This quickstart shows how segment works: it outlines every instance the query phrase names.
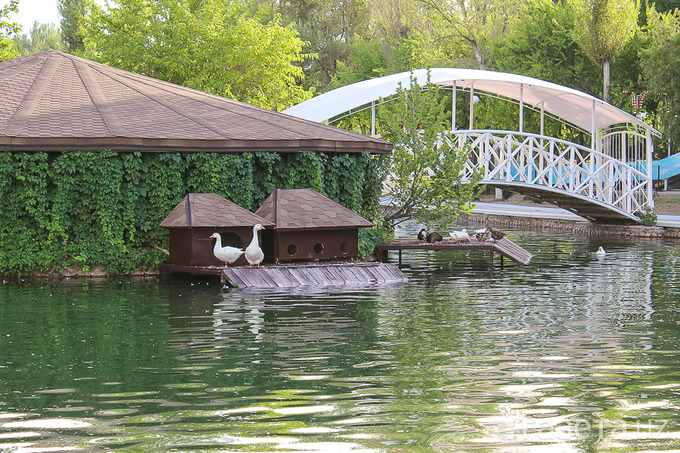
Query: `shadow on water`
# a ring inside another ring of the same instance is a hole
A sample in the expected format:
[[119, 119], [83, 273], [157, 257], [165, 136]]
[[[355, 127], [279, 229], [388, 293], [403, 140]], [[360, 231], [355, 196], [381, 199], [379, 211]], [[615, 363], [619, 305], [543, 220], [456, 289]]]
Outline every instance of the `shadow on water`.
[[510, 231], [511, 238], [536, 256], [530, 266], [509, 265], [489, 271], [488, 256], [454, 252], [403, 253], [402, 266], [410, 281], [400, 285], [282, 290], [225, 290], [213, 279], [175, 279], [152, 284], [123, 282], [66, 285], [0, 284], [0, 449], [33, 451], [63, 448], [79, 451], [207, 451], [598, 451], [661, 450], [680, 447], [678, 357], [679, 329], [677, 258], [680, 254], [674, 242], [604, 243], [608, 253], [601, 261], [593, 254], [600, 244], [588, 238]]

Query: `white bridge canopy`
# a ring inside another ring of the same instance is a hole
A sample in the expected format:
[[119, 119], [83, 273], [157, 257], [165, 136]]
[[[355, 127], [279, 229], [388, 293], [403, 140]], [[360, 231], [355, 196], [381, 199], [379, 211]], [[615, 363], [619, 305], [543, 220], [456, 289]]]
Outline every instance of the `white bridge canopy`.
[[[454, 68], [432, 68], [430, 74], [432, 83], [444, 86], [454, 86], [458, 89], [473, 89], [491, 93], [519, 101], [529, 107], [547, 112], [565, 120], [587, 131], [600, 130], [616, 124], [627, 123], [650, 129], [648, 125], [636, 117], [589, 94], [570, 88], [538, 79], [514, 74], [482, 70]], [[419, 69], [412, 72], [405, 72], [351, 84], [325, 93], [287, 109], [283, 113], [317, 122], [323, 122], [363, 105], [394, 95], [399, 83], [408, 88], [412, 73], [420, 85], [427, 84], [427, 69]]]

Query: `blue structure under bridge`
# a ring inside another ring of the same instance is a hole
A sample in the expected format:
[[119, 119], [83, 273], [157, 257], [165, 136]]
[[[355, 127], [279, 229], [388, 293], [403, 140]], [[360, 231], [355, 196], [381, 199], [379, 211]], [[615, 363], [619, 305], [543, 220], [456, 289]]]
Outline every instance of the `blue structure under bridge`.
[[[360, 82], [333, 90], [287, 109], [284, 113], [314, 121], [331, 123], [361, 110], [372, 109], [372, 132], [375, 136], [375, 109], [382, 102], [387, 102], [396, 92], [398, 85], [409, 86], [412, 75], [422, 85], [426, 84], [428, 71], [431, 82], [451, 91], [452, 113], [451, 130], [442, 132], [443, 137], [461, 146], [470, 146], [471, 152], [466, 167], [467, 176], [479, 168], [483, 169], [483, 184], [511, 190], [552, 202], [594, 221], [621, 223], [638, 222], [637, 213], [653, 207], [653, 151], [652, 136], [660, 134], [638, 118], [593, 96], [570, 88], [533, 78], [512, 74], [469, 69], [447, 68], [433, 68], [401, 73]], [[475, 102], [484, 94], [518, 104], [517, 131], [476, 129], [474, 123]], [[545, 135], [545, 115], [557, 119], [590, 140], [589, 147]], [[534, 133], [526, 132], [524, 117], [526, 108], [540, 113], [540, 129]], [[469, 102], [469, 119], [465, 128], [457, 127], [456, 108], [462, 102]]]

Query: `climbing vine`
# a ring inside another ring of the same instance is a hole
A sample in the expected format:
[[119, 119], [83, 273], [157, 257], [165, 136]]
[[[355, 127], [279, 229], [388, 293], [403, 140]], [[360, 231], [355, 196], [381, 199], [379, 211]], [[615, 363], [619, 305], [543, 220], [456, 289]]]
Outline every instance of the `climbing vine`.
[[378, 226], [361, 234], [361, 249], [366, 255], [387, 233], [380, 224], [379, 196], [382, 178], [381, 158], [367, 154], [269, 153], [222, 154], [216, 153], [151, 153], [102, 151], [98, 152], [30, 153], [0, 152], [0, 275], [27, 275], [59, 273], [68, 268], [80, 273], [98, 268], [110, 274], [124, 274], [159, 265], [168, 258], [161, 250], [168, 248], [168, 231], [158, 226], [176, 205], [190, 192], [214, 192], [254, 212], [275, 188], [311, 188], [356, 211]]

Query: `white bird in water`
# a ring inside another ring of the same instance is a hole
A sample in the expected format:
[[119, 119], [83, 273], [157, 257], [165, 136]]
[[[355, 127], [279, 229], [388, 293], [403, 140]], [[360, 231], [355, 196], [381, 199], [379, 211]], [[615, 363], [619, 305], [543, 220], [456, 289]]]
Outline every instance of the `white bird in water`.
[[258, 231], [265, 228], [260, 224], [256, 224], [253, 228], [253, 238], [251, 242], [245, 250], [245, 256], [250, 266], [255, 265], [259, 267], [265, 255], [259, 245]]
[[603, 259], [606, 253], [606, 252], [602, 246], [600, 246], [597, 251], [596, 254], [598, 258], [599, 259]]
[[243, 253], [244, 255], [244, 250], [242, 249], [230, 246], [222, 246], [221, 240], [221, 236], [217, 233], [213, 233], [210, 237], [216, 239], [215, 245], [213, 251], [214, 256], [218, 259], [225, 262], [225, 268], [227, 268], [229, 263], [234, 263]]

